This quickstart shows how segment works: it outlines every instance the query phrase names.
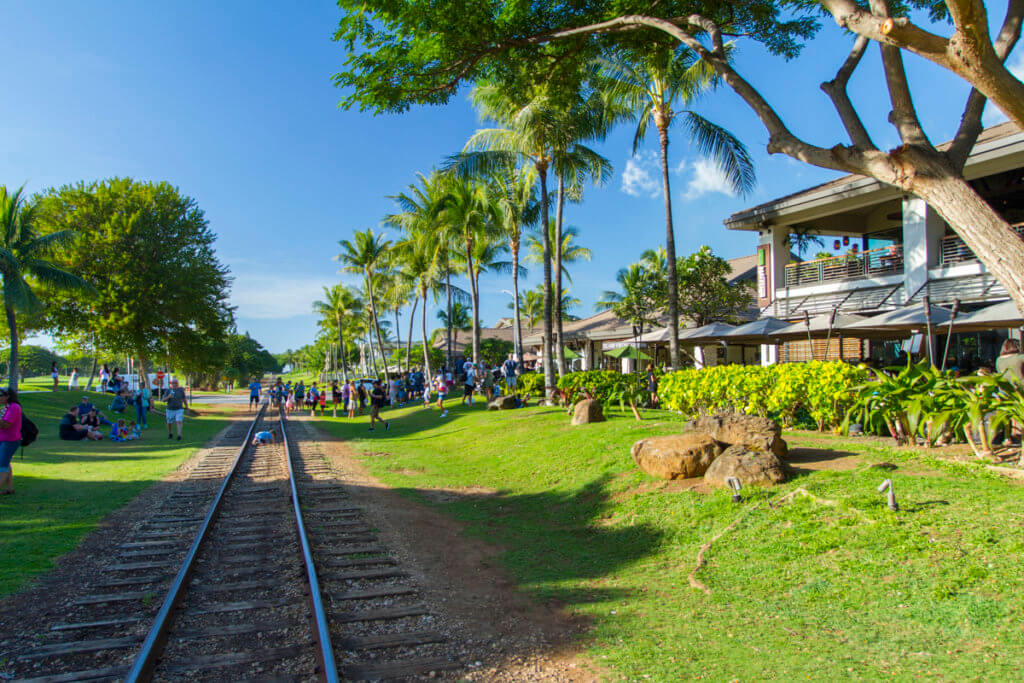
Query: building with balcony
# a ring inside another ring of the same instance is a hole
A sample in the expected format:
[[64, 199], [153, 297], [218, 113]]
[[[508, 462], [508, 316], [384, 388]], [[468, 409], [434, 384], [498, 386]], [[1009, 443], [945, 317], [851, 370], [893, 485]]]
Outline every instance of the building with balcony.
[[[1008, 298], [1005, 291], [947, 224], [922, 200], [868, 177], [849, 175], [733, 214], [725, 222], [727, 229], [755, 232], [759, 235], [757, 257], [757, 294], [761, 315], [791, 320], [833, 312], [871, 315], [922, 302], [926, 295], [934, 305], [948, 306], [959, 300], [963, 311]], [[1024, 236], [1024, 133], [1009, 122], [983, 131], [964, 169], [969, 183]], [[797, 236], [817, 237], [829, 251], [819, 257], [794, 257]], [[785, 360], [786, 349], [778, 351], [762, 350], [763, 360]], [[867, 344], [863, 344], [862, 355], [874, 355]], [[978, 345], [994, 343], [979, 338], [972, 342]]]

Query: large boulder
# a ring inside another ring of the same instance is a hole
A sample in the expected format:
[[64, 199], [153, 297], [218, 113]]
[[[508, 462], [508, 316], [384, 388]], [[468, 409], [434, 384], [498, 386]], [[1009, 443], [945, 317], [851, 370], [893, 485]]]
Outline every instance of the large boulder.
[[726, 448], [735, 445], [741, 445], [751, 451], [768, 451], [780, 458], [785, 458], [788, 453], [787, 443], [781, 438], [781, 427], [775, 422], [767, 418], [736, 413], [720, 413], [715, 415], [701, 417], [688, 425], [692, 429], [706, 433]]
[[703, 477], [706, 483], [716, 486], [726, 486], [727, 477], [735, 477], [744, 486], [757, 486], [768, 487], [786, 481], [786, 475], [782, 461], [774, 453], [764, 450], [749, 450], [742, 445], [737, 444], [729, 447], [712, 462]]
[[574, 412], [571, 422], [572, 425], [578, 425], [605, 421], [602, 405], [598, 399], [585, 399], [575, 403]]
[[517, 404], [515, 396], [511, 395], [506, 395], [504, 396], [499, 396], [488, 403], [487, 410], [500, 410], [515, 409]]
[[631, 454], [639, 468], [648, 473], [666, 479], [675, 479], [697, 477], [705, 473], [721, 451], [719, 444], [707, 434], [700, 432], [690, 432], [677, 435], [645, 438], [633, 444]]

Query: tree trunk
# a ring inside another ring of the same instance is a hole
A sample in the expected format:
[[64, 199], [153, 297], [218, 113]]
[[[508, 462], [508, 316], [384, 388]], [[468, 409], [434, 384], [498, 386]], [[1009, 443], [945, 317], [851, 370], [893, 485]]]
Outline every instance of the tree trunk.
[[423, 349], [425, 376], [425, 386], [429, 386], [431, 379], [431, 370], [429, 357], [426, 320], [427, 298], [427, 287], [422, 288], [423, 309], [421, 319], [422, 343]]
[[[406, 357], [406, 370], [407, 372], [411, 370], [411, 338], [415, 315], [418, 305], [419, 299], [414, 296], [413, 301], [413, 306], [410, 315], [407, 338], [405, 359]], [[424, 316], [425, 314], [425, 307], [424, 309]]]
[[94, 347], [94, 354], [91, 366], [90, 374], [85, 391], [91, 391], [95, 378], [97, 370], [98, 362], [98, 353]]
[[549, 200], [547, 186], [547, 162], [542, 161], [536, 163], [541, 191], [541, 215], [543, 254], [543, 280], [544, 302], [543, 343], [543, 369], [545, 385], [545, 398], [550, 400], [555, 384], [555, 375], [552, 356], [552, 333], [553, 329], [552, 318], [552, 288], [551, 249], [549, 225]]
[[522, 333], [520, 311], [518, 270], [519, 268], [519, 255], [520, 241], [518, 235], [510, 241], [510, 246], [512, 262], [513, 294], [514, 299], [513, 303], [514, 319], [514, 335], [516, 362], [522, 365]]
[[452, 303], [451, 286], [450, 282], [451, 276], [450, 269], [446, 269], [446, 283], [447, 311], [446, 326], [446, 352], [447, 368], [448, 372], [452, 372], [454, 377], [454, 370], [452, 331]]
[[378, 347], [383, 365], [384, 377], [386, 383], [390, 383], [387, 359], [384, 353], [383, 340], [376, 311], [375, 300], [373, 293], [371, 281], [367, 274], [366, 282], [366, 286], [370, 303], [371, 315], [377, 337]]
[[918, 174], [913, 178], [910, 189], [913, 193], [923, 199], [949, 224], [1006, 290], [1019, 309], [1024, 310], [1024, 241], [1009, 225], [964, 179], [951, 172], [942, 177]]
[[554, 253], [552, 260], [554, 269], [554, 289], [553, 298], [556, 345], [557, 370], [559, 377], [565, 376], [567, 369], [564, 349], [562, 313], [562, 247], [563, 215], [565, 195], [564, 178], [559, 174], [557, 186], [557, 198], [555, 228]]
[[479, 367], [479, 353], [480, 333], [478, 303], [478, 290], [476, 276], [474, 272], [474, 263], [471, 254], [472, 244], [472, 240], [467, 240], [465, 245], [466, 267], [466, 272], [470, 283], [471, 291], [472, 315], [471, 350], [473, 363]]
[[5, 309], [9, 331], [10, 346], [10, 350], [8, 367], [10, 400], [17, 401], [18, 393], [19, 374], [20, 368], [18, 354], [18, 331], [15, 311], [10, 303], [5, 302]]
[[[395, 321], [395, 331], [397, 339], [397, 342], [400, 346], [400, 333], [399, 308], [394, 309]], [[400, 355], [398, 366], [399, 371], [399, 375], [401, 375], [403, 371], [403, 365], [402, 360]], [[407, 361], [405, 369], [407, 371]], [[408, 360], [406, 357], [406, 361]]]
[[336, 321], [338, 329], [338, 336], [339, 352], [342, 370], [343, 380], [346, 384], [348, 381], [347, 363], [345, 356], [345, 351], [341, 320], [341, 316], [336, 314]]
[[367, 329], [366, 342], [366, 346], [369, 351], [370, 360], [375, 378], [379, 375], [379, 369], [377, 361], [377, 355], [373, 349], [372, 333]]
[[658, 129], [660, 145], [661, 165], [663, 184], [665, 212], [668, 291], [668, 310], [670, 337], [670, 366], [672, 371], [678, 370], [680, 366], [679, 332], [678, 289], [677, 264], [675, 245], [668, 159], [668, 144], [667, 123], [662, 126], [659, 121]]

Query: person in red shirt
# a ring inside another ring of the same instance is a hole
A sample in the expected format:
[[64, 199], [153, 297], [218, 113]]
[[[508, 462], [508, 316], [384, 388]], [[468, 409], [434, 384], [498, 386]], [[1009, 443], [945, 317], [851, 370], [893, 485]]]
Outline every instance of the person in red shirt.
[[14, 493], [13, 484], [13, 473], [11, 462], [20, 445], [22, 437], [21, 433], [22, 413], [21, 407], [16, 401], [12, 401], [9, 390], [5, 388], [0, 388], [0, 495]]

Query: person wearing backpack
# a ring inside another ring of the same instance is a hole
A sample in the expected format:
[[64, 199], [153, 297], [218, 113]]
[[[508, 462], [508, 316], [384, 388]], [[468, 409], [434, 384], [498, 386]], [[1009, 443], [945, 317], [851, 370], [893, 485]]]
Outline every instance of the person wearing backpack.
[[11, 461], [21, 444], [22, 438], [21, 430], [22, 426], [22, 409], [16, 400], [12, 400], [9, 389], [0, 387], [0, 495], [13, 494], [13, 473]]

